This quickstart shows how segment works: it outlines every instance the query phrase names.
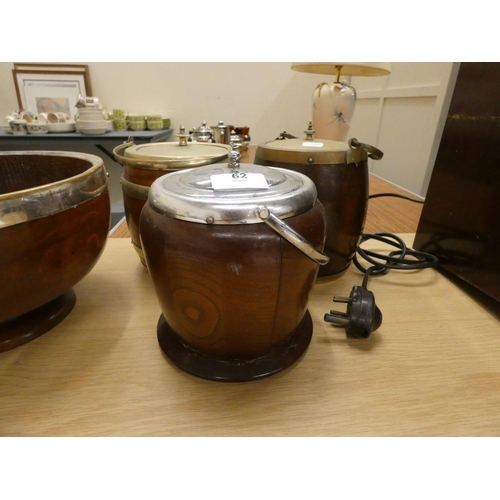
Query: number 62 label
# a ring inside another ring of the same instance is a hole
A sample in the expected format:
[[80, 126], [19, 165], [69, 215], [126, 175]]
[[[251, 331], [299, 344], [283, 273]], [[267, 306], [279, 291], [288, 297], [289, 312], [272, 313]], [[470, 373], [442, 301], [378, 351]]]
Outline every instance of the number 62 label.
[[266, 189], [269, 187], [264, 175], [259, 173], [252, 173], [236, 171], [231, 173], [219, 174], [211, 175], [211, 182], [213, 190], [250, 189]]

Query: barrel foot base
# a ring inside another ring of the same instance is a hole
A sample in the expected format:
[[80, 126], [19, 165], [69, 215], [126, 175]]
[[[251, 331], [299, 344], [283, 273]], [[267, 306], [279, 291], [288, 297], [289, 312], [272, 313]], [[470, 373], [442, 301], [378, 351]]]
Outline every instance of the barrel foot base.
[[132, 240], [132, 244], [134, 249], [138, 255], [140, 259], [141, 263], [144, 267], [148, 267], [147, 266], [145, 259], [144, 252], [142, 248], [142, 247]]
[[72, 288], [50, 302], [13, 320], [0, 324], [0, 352], [5, 352], [20, 346], [29, 342], [48, 332], [65, 319], [72, 310], [76, 302], [76, 294]]
[[290, 366], [298, 360], [306, 350], [312, 338], [313, 323], [310, 314], [307, 310], [295, 333], [290, 339], [267, 355], [254, 359], [221, 359], [202, 354], [185, 345], [169, 326], [163, 316], [160, 316], [157, 327], [157, 334], [160, 347], [167, 358], [178, 367], [192, 375], [208, 380], [226, 382], [242, 382], [260, 379], [279, 372]]

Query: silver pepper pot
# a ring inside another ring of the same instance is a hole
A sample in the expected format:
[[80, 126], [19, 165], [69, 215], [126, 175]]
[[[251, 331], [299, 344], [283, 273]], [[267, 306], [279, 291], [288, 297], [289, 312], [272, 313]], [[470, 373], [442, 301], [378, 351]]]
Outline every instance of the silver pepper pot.
[[217, 126], [211, 127], [212, 131], [214, 142], [219, 143], [226, 144], [230, 144], [231, 134], [231, 128], [229, 125], [225, 125], [223, 121], [219, 121]]

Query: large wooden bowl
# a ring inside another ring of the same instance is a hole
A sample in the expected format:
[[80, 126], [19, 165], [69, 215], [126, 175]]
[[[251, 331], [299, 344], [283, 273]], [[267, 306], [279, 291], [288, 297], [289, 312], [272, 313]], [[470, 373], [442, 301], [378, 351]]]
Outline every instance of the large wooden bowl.
[[98, 261], [108, 237], [110, 222], [110, 203], [106, 173], [102, 160], [95, 155], [67, 152], [39, 151], [0, 152], [0, 284], [0, 353], [28, 342], [50, 330], [67, 316], [74, 306], [76, 298], [72, 287], [85, 277]]

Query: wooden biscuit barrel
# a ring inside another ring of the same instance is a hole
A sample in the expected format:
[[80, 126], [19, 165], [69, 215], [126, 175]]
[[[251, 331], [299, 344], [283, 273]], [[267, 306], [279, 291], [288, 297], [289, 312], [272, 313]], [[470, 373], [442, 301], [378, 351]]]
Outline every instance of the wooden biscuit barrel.
[[121, 180], [125, 215], [134, 248], [143, 264], [145, 264], [139, 233], [139, 220], [142, 209], [147, 200], [150, 186], [158, 178], [169, 173], [184, 169], [202, 166], [224, 161], [230, 150], [230, 146], [223, 144], [217, 144], [188, 142], [183, 127], [178, 137], [180, 142], [151, 143], [135, 145], [132, 141], [128, 141], [114, 149], [114, 157], [124, 168]]
[[[153, 183], [140, 219], [140, 235], [146, 261], [162, 311], [157, 330], [160, 347], [169, 359], [187, 372], [206, 379], [224, 381], [244, 381], [263, 377], [284, 369], [296, 361], [306, 350], [312, 336], [312, 323], [307, 307], [309, 294], [317, 276], [318, 268], [329, 260], [322, 252], [325, 236], [325, 216], [313, 183], [307, 177], [295, 172], [232, 162], [231, 166], [219, 164], [166, 175]], [[265, 187], [245, 187], [245, 182], [257, 180], [265, 182]], [[218, 181], [228, 177], [232, 187], [219, 186]]]
[[368, 158], [379, 159], [383, 156], [382, 152], [371, 146], [360, 143], [354, 138], [347, 143], [328, 140], [315, 140], [311, 126], [306, 132], [306, 139], [290, 138], [284, 133], [278, 139], [257, 146], [254, 162], [257, 164], [288, 169], [299, 172], [309, 177], [317, 188], [318, 198], [324, 206], [327, 224], [325, 252], [330, 258], [329, 263], [319, 269], [319, 277], [339, 277], [345, 272], [354, 257], [359, 240], [363, 231], [367, 210], [369, 185]]

